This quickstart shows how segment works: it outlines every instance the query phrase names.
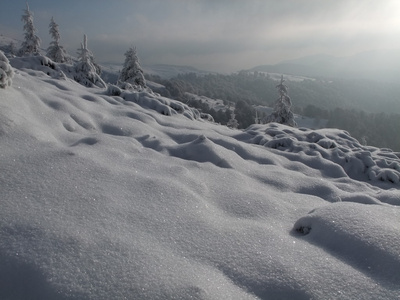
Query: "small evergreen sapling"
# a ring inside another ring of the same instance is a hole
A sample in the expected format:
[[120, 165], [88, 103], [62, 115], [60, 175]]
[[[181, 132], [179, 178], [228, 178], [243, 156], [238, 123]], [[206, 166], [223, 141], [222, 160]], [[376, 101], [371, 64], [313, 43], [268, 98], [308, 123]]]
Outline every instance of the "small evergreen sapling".
[[62, 63], [68, 62], [69, 60], [68, 55], [65, 49], [59, 44], [60, 36], [58, 28], [58, 24], [55, 22], [53, 16], [52, 18], [49, 27], [49, 33], [53, 39], [53, 40], [47, 50], [47, 56], [55, 62]]
[[146, 82], [144, 77], [142, 68], [141, 68], [137, 54], [136, 47], [131, 46], [125, 54], [125, 61], [119, 79], [120, 82], [126, 82], [133, 85], [139, 86], [145, 88], [146, 86]]
[[298, 127], [294, 119], [294, 115], [291, 111], [291, 107], [292, 105], [290, 97], [288, 95], [288, 87], [284, 83], [283, 75], [282, 74], [280, 83], [276, 86], [278, 90], [279, 94], [279, 98], [277, 100], [275, 104], [274, 110], [266, 119], [266, 123], [275, 122], [294, 127]]
[[21, 18], [21, 19], [24, 23], [24, 24], [23, 28], [25, 32], [24, 36], [24, 40], [19, 51], [19, 55], [21, 56], [26, 55], [32, 55], [30, 54], [38, 55], [40, 50], [40, 44], [41, 40], [40, 39], [36, 34], [37, 31], [33, 23], [33, 13], [29, 10], [29, 6], [27, 2], [26, 4], [26, 10], [25, 8], [24, 13]]
[[231, 117], [227, 123], [227, 125], [228, 127], [233, 129], [237, 129], [239, 125], [238, 121], [236, 119], [234, 112], [232, 112], [231, 115]]
[[230, 111], [230, 118], [227, 123], [227, 126], [230, 128], [237, 129], [239, 125], [239, 123], [236, 118], [235, 111], [235, 109], [231, 110], [231, 104], [230, 102], [227, 111], [227, 112]]
[[14, 74], [13, 70], [9, 62], [9, 61], [2, 51], [0, 49], [0, 88], [6, 88], [7, 86], [11, 86], [12, 82], [12, 78]]

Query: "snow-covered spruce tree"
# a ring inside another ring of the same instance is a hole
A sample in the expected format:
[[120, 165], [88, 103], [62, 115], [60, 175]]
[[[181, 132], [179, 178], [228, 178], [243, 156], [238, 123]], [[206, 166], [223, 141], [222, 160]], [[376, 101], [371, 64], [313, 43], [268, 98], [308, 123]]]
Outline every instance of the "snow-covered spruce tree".
[[55, 62], [62, 63], [68, 62], [69, 60], [66, 50], [59, 44], [60, 36], [59, 32], [58, 25], [54, 20], [52, 16], [51, 21], [49, 27], [49, 33], [53, 39], [53, 40], [47, 50], [47, 56]]
[[13, 70], [9, 62], [9, 61], [2, 51], [0, 49], [0, 88], [6, 88], [7, 86], [11, 86], [12, 82], [12, 78], [14, 74]]
[[[91, 63], [95, 68], [96, 73], [100, 76], [102, 72], [100, 65], [97, 64], [94, 58], [94, 57], [93, 53], [89, 50], [88, 51], [87, 44], [87, 37], [85, 33], [84, 35], [84, 39], [83, 44], [86, 50], [88, 56]], [[81, 46], [81, 49], [78, 49], [78, 55], [82, 48]]]
[[89, 87], [96, 86], [104, 88], [106, 86], [105, 82], [101, 78], [99, 73], [97, 73], [101, 70], [98, 65], [94, 63], [94, 57], [91, 51], [87, 47], [87, 37], [85, 34], [83, 43], [81, 43], [81, 47], [78, 51], [78, 61], [75, 65], [75, 69], [76, 73], [74, 76], [74, 80], [84, 85]]
[[24, 23], [24, 24], [23, 28], [25, 32], [24, 36], [24, 40], [19, 51], [19, 55], [21, 56], [26, 55], [32, 55], [30, 54], [38, 55], [40, 50], [40, 44], [41, 40], [40, 39], [36, 34], [37, 31], [33, 23], [33, 13], [29, 10], [29, 6], [27, 2], [26, 4], [26, 10], [25, 8], [24, 13], [21, 18], [21, 19]]
[[120, 75], [118, 81], [121, 82], [125, 82], [145, 88], [146, 86], [146, 82], [144, 77], [143, 72], [138, 59], [136, 47], [131, 46], [125, 54], [125, 61]]
[[84, 40], [82, 45], [81, 43], [81, 48], [78, 49], [77, 53], [79, 58], [84, 51], [85, 53], [91, 63], [95, 68], [96, 73], [100, 76], [102, 71], [100, 65], [98, 65], [95, 61], [93, 53], [87, 48], [87, 36], [88, 35], [84, 34]]
[[292, 105], [290, 97], [288, 95], [288, 87], [284, 83], [283, 75], [282, 74], [280, 83], [276, 86], [278, 90], [279, 94], [279, 98], [277, 100], [275, 104], [274, 111], [270, 115], [266, 117], [266, 123], [275, 122], [294, 127], [298, 127], [294, 119], [294, 115], [291, 111], [291, 107]]

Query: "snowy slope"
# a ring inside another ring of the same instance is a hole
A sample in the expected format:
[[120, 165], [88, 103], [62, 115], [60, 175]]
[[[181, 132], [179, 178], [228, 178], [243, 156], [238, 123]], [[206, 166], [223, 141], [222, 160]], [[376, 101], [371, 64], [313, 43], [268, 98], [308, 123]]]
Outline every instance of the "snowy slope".
[[398, 299], [400, 295], [400, 225], [399, 158], [389, 150], [363, 147], [343, 131], [295, 129], [276, 124], [252, 126], [245, 131], [238, 131], [196, 119], [194, 111], [171, 100], [147, 93], [132, 93], [123, 97], [106, 95], [105, 89], [83, 87], [67, 78], [54, 79], [40, 69], [25, 69], [16, 70], [12, 87], [0, 91], [0, 184], [1, 188], [0, 231], [0, 299]]

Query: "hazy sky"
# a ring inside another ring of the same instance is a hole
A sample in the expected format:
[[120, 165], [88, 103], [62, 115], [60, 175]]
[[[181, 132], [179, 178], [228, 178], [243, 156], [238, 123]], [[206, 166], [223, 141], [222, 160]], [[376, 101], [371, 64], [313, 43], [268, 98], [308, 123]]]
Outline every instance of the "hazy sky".
[[[49, 42], [48, 25], [52, 16], [59, 25], [62, 43], [71, 54], [75, 54], [85, 32], [88, 36], [88, 45], [98, 62], [123, 62], [125, 52], [131, 44], [137, 47], [140, 60], [142, 65], [159, 63], [183, 65], [190, 65], [204, 70], [229, 72], [253, 67], [257, 65], [276, 63], [283, 60], [321, 53], [344, 56], [368, 50], [381, 49], [400, 49], [400, 0], [218, 0], [70, 0], [66, 1], [50, 0], [29, 0], [29, 6], [34, 15], [34, 23], [42, 40], [42, 47], [47, 48]], [[0, 34], [8, 35], [19, 39], [23, 37], [21, 17], [26, 1], [18, 0], [0, 0]]]

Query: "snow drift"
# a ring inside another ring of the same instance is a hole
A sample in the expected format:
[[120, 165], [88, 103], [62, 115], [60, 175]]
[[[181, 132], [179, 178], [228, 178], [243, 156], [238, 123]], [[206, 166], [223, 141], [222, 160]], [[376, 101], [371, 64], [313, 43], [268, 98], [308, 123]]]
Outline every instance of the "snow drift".
[[197, 119], [195, 111], [180, 103], [148, 92], [123, 91], [119, 96], [108, 95], [106, 89], [84, 87], [66, 77], [38, 68], [31, 70], [26, 64], [15, 72], [12, 87], [0, 90], [1, 195], [0, 226], [0, 299], [397, 299], [400, 295], [400, 279], [398, 273], [400, 263], [399, 158], [388, 150], [361, 146], [345, 132], [332, 129], [319, 130], [295, 129], [276, 124], [253, 126], [242, 132]]

